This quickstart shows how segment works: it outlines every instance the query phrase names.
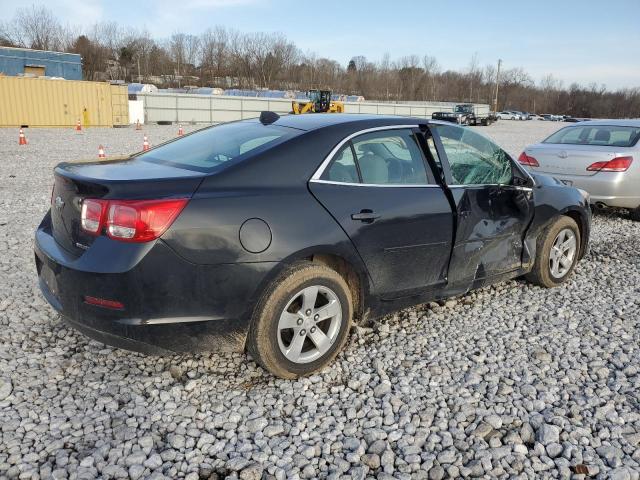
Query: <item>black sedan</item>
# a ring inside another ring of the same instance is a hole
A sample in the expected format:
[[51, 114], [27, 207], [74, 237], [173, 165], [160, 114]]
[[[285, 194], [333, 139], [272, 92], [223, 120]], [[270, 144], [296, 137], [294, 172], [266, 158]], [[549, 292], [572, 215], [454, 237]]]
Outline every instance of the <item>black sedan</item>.
[[317, 370], [331, 361], [345, 344], [351, 325], [411, 305], [459, 294], [478, 287], [523, 275], [534, 283], [550, 288], [565, 282], [588, 247], [591, 214], [587, 194], [544, 176], [530, 176], [502, 149], [470, 128], [415, 118], [331, 114], [282, 117], [265, 111], [260, 118], [207, 128], [124, 160], [84, 163], [63, 163], [56, 166], [52, 206], [36, 232], [35, 257], [42, 293], [69, 324], [97, 340], [131, 350], [156, 353], [246, 349], [264, 367], [280, 377], [291, 378]]

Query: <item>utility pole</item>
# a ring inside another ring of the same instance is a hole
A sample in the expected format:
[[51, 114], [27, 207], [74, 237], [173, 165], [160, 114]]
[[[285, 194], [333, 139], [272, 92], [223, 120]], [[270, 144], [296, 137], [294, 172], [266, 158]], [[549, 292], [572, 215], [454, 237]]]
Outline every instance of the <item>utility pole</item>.
[[498, 62], [496, 78], [495, 94], [494, 101], [494, 111], [497, 115], [498, 109], [498, 99], [499, 85], [500, 69], [502, 61], [499, 58]]

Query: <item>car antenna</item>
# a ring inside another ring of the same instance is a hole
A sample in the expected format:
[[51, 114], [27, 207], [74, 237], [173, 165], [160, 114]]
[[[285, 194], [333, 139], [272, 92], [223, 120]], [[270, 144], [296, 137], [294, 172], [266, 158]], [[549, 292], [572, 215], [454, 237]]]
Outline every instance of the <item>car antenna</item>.
[[271, 124], [277, 121], [280, 117], [277, 113], [270, 111], [262, 111], [259, 118], [260, 122], [265, 125]]

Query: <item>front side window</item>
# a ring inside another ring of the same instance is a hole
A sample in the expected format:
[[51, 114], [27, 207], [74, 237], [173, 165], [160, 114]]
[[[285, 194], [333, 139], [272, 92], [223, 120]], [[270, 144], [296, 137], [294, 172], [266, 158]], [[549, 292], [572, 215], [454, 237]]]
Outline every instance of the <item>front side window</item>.
[[379, 185], [423, 185], [429, 183], [420, 146], [413, 132], [407, 129], [383, 130], [360, 135], [345, 143], [334, 157], [330, 165], [325, 171], [321, 178], [326, 180], [344, 183], [360, 182], [364, 184]]
[[246, 154], [270, 147], [298, 134], [295, 130], [275, 125], [264, 125], [260, 123], [242, 122], [234, 122], [205, 129], [153, 149], [138, 156], [142, 160], [154, 163], [160, 163], [187, 169], [209, 173], [221, 169], [234, 160], [240, 160]]
[[583, 125], [585, 126], [566, 127], [556, 132], [543, 141], [543, 143], [552, 144], [588, 145], [599, 146], [609, 146], [630, 147], [635, 145], [640, 138], [640, 127], [620, 126], [592, 125]]
[[513, 176], [510, 158], [502, 149], [486, 138], [470, 129], [450, 125], [437, 125], [437, 131], [440, 136], [444, 150], [448, 159], [454, 184], [463, 185], [477, 185], [510, 184]]

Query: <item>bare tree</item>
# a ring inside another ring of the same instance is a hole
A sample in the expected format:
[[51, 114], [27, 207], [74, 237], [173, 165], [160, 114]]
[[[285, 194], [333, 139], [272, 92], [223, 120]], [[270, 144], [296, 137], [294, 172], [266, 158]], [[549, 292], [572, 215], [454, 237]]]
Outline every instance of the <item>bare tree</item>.
[[59, 21], [51, 11], [45, 7], [32, 5], [30, 8], [22, 8], [18, 9], [12, 22], [6, 22], [2, 30], [2, 36], [11, 43], [25, 48], [29, 48], [41, 50], [61, 50], [64, 46], [64, 35], [63, 28]]
[[175, 32], [170, 38], [167, 45], [170, 55], [174, 63], [173, 80], [177, 82], [178, 86], [181, 86], [183, 82], [183, 77], [194, 75], [196, 73], [197, 65], [201, 60], [201, 49], [200, 47], [201, 43], [199, 37], [193, 35], [189, 35], [179, 32]]
[[[400, 101], [466, 101], [492, 103], [496, 78], [495, 65], [480, 66], [477, 53], [471, 57], [468, 67], [461, 71], [441, 69], [435, 57], [426, 54], [405, 56], [395, 60], [386, 52], [378, 63], [356, 55], [345, 65], [311, 52], [302, 52], [282, 34], [272, 33], [246, 34], [220, 27], [209, 29], [198, 36], [175, 31], [168, 39], [154, 39], [145, 31], [132, 30], [112, 22], [99, 23], [84, 31], [63, 26], [53, 13], [45, 7], [20, 8], [12, 20], [0, 22], [0, 46], [16, 46], [28, 48], [63, 50], [82, 55], [84, 78], [91, 80], [113, 79], [147, 81], [151, 79], [169, 85], [184, 84], [182, 77], [194, 76], [188, 82], [228, 87], [304, 90], [311, 88], [328, 88], [338, 93], [362, 95], [371, 100]], [[586, 86], [571, 84], [567, 89], [559, 79], [547, 74], [537, 85], [523, 68], [517, 67], [502, 71], [498, 101], [502, 108], [598, 117], [640, 117], [640, 88], [629, 88], [611, 92], [603, 85], [593, 83]]]
[[201, 37], [203, 77], [213, 84], [214, 78], [220, 79], [224, 74], [228, 73], [230, 59], [229, 38], [228, 32], [223, 27], [217, 27], [214, 29], [209, 29], [203, 33]]
[[[469, 89], [469, 100], [474, 102], [474, 86], [479, 87], [481, 80], [482, 73], [479, 66], [478, 55], [476, 51], [472, 56], [468, 67]], [[479, 92], [476, 90], [476, 99], [480, 98]]]
[[439, 72], [440, 68], [437, 61], [435, 57], [428, 55], [424, 55], [422, 59], [422, 63], [425, 74], [425, 85], [428, 85], [429, 89], [428, 93], [424, 97], [425, 100], [435, 100], [438, 98], [437, 85], [437, 76]]

